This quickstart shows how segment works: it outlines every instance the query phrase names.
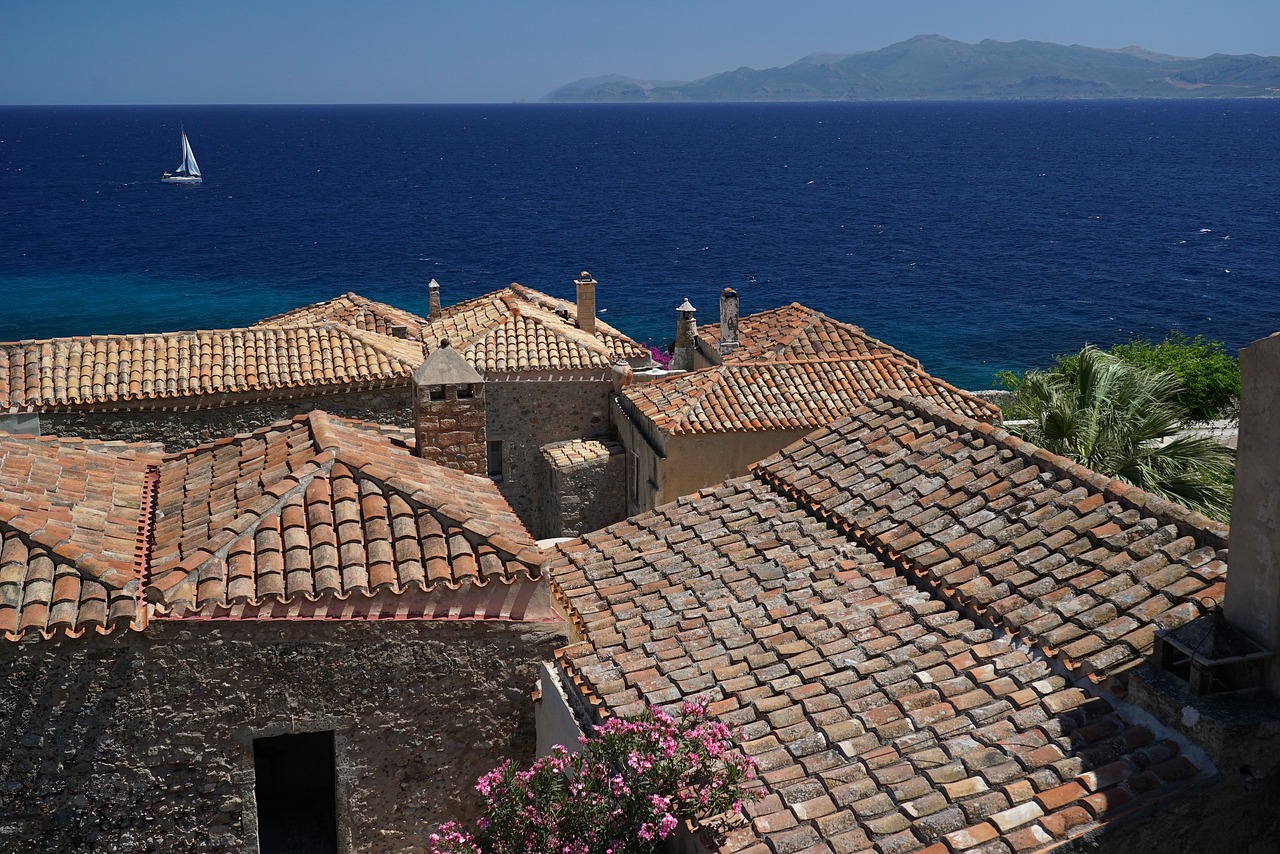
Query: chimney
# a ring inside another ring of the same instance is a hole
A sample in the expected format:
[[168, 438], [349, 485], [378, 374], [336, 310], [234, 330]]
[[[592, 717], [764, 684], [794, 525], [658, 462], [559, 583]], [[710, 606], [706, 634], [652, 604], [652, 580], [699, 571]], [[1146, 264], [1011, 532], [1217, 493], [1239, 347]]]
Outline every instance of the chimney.
[[577, 326], [585, 332], [594, 335], [596, 327], [596, 282], [588, 271], [583, 271], [576, 281], [576, 306]]
[[412, 374], [413, 419], [415, 434], [414, 455], [464, 472], [483, 476], [487, 473], [488, 453], [483, 378], [445, 339]]
[[737, 291], [731, 288], [725, 288], [722, 292], [720, 300], [720, 337], [718, 347], [719, 354], [723, 356], [738, 348], [739, 344], [738, 338], [739, 300]]
[[407, 325], [399, 324], [395, 324], [390, 327], [391, 336], [398, 339], [407, 339], [408, 335], [408, 329]]
[[[1280, 649], [1280, 456], [1275, 449], [1280, 446], [1280, 333], [1255, 342], [1240, 352], [1242, 382], [1236, 468], [1230, 530], [1230, 563], [1223, 610], [1229, 623], [1273, 653]], [[1267, 665], [1266, 685], [1273, 694], [1280, 694], [1280, 663], [1273, 657]]]
[[695, 340], [697, 336], [696, 321], [694, 317], [696, 310], [686, 298], [677, 310], [679, 314], [675, 344], [670, 369], [688, 371], [693, 369]]
[[429, 306], [428, 317], [434, 318], [441, 312], [440, 289], [440, 284], [433, 277], [429, 284]]

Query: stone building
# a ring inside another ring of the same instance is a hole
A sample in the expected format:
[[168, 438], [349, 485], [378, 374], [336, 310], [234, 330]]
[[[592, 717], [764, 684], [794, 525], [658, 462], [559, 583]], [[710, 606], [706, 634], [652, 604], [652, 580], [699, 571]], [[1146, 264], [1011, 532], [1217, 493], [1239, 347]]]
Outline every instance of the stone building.
[[542, 449], [546, 465], [547, 498], [543, 503], [545, 517], [541, 526], [547, 538], [570, 537], [602, 528], [618, 520], [618, 514], [625, 505], [626, 477], [624, 449], [618, 442], [606, 439], [573, 439], [546, 444]]
[[997, 407], [928, 374], [917, 360], [867, 335], [863, 330], [794, 304], [737, 320], [737, 295], [727, 288], [722, 298], [722, 314], [730, 321], [698, 331], [692, 323], [688, 301], [680, 308], [681, 349], [685, 362], [701, 367], [623, 389], [613, 411], [615, 425], [628, 457], [626, 506], [617, 518], [642, 511], [747, 471], [748, 466], [818, 428], [830, 424], [867, 401], [889, 391], [911, 393], [978, 420], [995, 422], [1000, 414]]
[[100, 335], [0, 343], [0, 431], [90, 437], [111, 440], [162, 442], [170, 451], [259, 427], [317, 408], [345, 416], [410, 426], [409, 376], [423, 361], [422, 344], [408, 339], [411, 330], [418, 330], [421, 319], [393, 307], [348, 294], [247, 328], [131, 335]]
[[[541, 449], [547, 443], [577, 438], [607, 438], [612, 431], [608, 413], [615, 363], [643, 366], [651, 362], [647, 349], [595, 317], [596, 281], [585, 272], [576, 280], [577, 301], [570, 303], [518, 285], [441, 309], [439, 285], [431, 282], [432, 313], [426, 318], [351, 293], [275, 316], [247, 328], [148, 335], [105, 335], [0, 344], [0, 431], [161, 442], [170, 450], [257, 428], [311, 409], [407, 427], [424, 426], [414, 418], [414, 373], [444, 339], [483, 382], [450, 384], [451, 389], [471, 384], [483, 398], [474, 401], [486, 413], [483, 434], [483, 465], [467, 464], [463, 470], [490, 475], [537, 536], [550, 535], [540, 527], [547, 516], [548, 477]], [[456, 425], [440, 429], [445, 445], [458, 440]]]
[[594, 317], [596, 282], [585, 272], [577, 279], [578, 302], [573, 305], [517, 284], [489, 294], [444, 308], [438, 315], [429, 318], [421, 334], [426, 342], [445, 340], [483, 377], [490, 472], [511, 504], [537, 537], [559, 536], [561, 532], [543, 526], [551, 514], [551, 488], [543, 445], [577, 439], [607, 439], [613, 431], [609, 415], [614, 386], [614, 368], [619, 362], [636, 368], [652, 363], [647, 349]]
[[[1274, 395], [1242, 405], [1241, 453], [1266, 449], [1240, 465], [1245, 485], [1271, 490], [1232, 518], [1261, 544], [1239, 599], [1227, 581], [1227, 527], [1028, 444], [995, 427], [915, 397], [891, 392], [750, 467], [750, 472], [560, 546], [545, 566], [575, 640], [543, 668], [539, 742], [566, 741], [611, 716], [700, 699], [718, 720], [737, 728], [744, 752], [756, 759], [763, 793], [744, 826], [699, 828], [687, 850], [957, 854], [1017, 854], [1053, 850], [1200, 852], [1272, 851], [1279, 831], [1280, 703], [1264, 687], [1277, 671], [1270, 644], [1280, 573], [1273, 512], [1278, 466], [1267, 420]], [[1244, 362], [1270, 370], [1280, 358], [1279, 338]], [[1275, 371], [1257, 381], [1275, 390]]]
[[564, 639], [539, 567], [543, 555], [491, 481], [415, 458], [409, 430], [344, 420], [318, 412], [173, 454], [158, 446], [42, 437], [0, 437], [0, 843], [5, 852], [299, 851], [372, 852], [420, 850], [431, 827], [445, 819], [475, 816], [474, 778], [507, 757], [529, 757], [534, 742], [527, 694], [538, 666]]

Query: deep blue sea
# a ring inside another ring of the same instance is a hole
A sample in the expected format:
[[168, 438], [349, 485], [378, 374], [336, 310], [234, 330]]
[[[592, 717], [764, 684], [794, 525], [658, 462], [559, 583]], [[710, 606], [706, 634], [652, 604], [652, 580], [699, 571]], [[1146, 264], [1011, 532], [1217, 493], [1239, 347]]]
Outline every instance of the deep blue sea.
[[[597, 277], [602, 318], [639, 339], [664, 344], [674, 336], [675, 307], [688, 296], [705, 322], [715, 322], [720, 289], [738, 287], [744, 314], [797, 300], [855, 324], [921, 358], [931, 371], [965, 387], [989, 387], [995, 370], [1045, 364], [1053, 354], [1175, 329], [1212, 336], [1235, 348], [1280, 329], [1280, 101], [1157, 102], [246, 107], [0, 107], [0, 339], [233, 326], [349, 290], [425, 313], [428, 280], [439, 279], [448, 304], [516, 281], [567, 298], [581, 269]], [[179, 124], [184, 124], [206, 180], [199, 188], [160, 184], [161, 173], [179, 165]]]

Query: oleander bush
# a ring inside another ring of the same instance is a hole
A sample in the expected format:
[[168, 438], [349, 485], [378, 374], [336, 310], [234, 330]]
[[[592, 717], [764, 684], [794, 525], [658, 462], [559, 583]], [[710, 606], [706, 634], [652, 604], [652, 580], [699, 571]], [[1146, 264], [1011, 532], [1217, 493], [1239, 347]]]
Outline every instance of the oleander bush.
[[675, 717], [655, 708], [635, 719], [610, 718], [591, 738], [582, 738], [576, 754], [560, 746], [522, 771], [509, 760], [481, 777], [475, 786], [485, 800], [485, 812], [473, 832], [451, 821], [430, 836], [429, 854], [654, 854], [675, 831], [682, 819], [742, 815], [744, 802], [756, 796], [745, 787], [753, 775], [753, 762], [733, 749], [729, 728], [709, 718], [704, 705], [686, 703]]

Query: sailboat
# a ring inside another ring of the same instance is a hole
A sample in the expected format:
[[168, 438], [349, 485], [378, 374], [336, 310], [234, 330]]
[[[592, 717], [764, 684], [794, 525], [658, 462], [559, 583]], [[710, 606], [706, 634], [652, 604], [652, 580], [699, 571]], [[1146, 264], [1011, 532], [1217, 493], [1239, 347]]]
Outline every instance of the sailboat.
[[201, 173], [184, 129], [181, 130], [181, 143], [183, 158], [181, 165], [173, 173], [165, 172], [161, 182], [185, 184], [200, 184], [202, 180]]

